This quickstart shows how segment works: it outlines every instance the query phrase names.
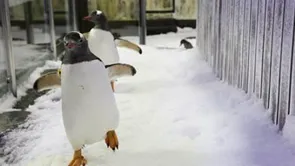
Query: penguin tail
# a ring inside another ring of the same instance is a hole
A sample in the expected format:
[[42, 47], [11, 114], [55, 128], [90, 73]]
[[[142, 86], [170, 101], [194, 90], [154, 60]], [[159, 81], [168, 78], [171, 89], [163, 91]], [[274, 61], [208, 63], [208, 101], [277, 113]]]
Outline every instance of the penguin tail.
[[116, 63], [117, 64], [107, 65], [105, 66], [108, 72], [108, 77], [109, 75], [110, 80], [116, 80], [118, 78], [129, 76], [133, 76], [135, 75], [137, 71], [136, 71], [135, 67], [132, 67], [134, 66], [128, 64]]
[[56, 88], [61, 86], [61, 82], [59, 74], [59, 70], [57, 69], [51, 69], [44, 71], [40, 77], [34, 82], [33, 89], [39, 92], [46, 90], [48, 90]]
[[124, 39], [118, 38], [116, 40], [115, 38], [116, 45], [119, 47], [125, 47], [133, 50], [139, 53], [140, 54], [142, 54], [142, 49], [137, 45], [136, 44]]

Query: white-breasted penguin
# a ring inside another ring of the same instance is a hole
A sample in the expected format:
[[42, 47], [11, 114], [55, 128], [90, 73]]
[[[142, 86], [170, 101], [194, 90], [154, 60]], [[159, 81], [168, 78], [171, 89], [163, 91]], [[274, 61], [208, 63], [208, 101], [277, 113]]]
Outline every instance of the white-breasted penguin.
[[99, 55], [99, 58], [103, 61], [105, 65], [110, 65], [119, 62], [120, 58], [114, 41], [114, 37], [110, 30], [106, 16], [102, 12], [97, 10], [97, 11], [92, 12], [89, 16], [84, 17], [84, 20], [90, 21], [94, 23], [95, 25], [90, 31], [88, 34], [88, 44], [90, 49], [93, 54], [97, 56]]
[[[102, 11], [97, 10], [92, 12], [89, 15], [84, 17], [84, 20], [90, 21], [94, 23], [95, 25], [90, 31], [88, 34], [88, 41], [89, 47], [92, 53], [97, 56], [103, 61], [105, 65], [111, 65], [117, 63], [119, 63], [120, 59], [118, 51], [116, 47], [116, 43], [114, 41], [114, 37], [112, 33], [110, 32], [110, 28], [106, 17]], [[113, 91], [114, 91], [114, 81], [116, 80], [110, 80]]]
[[[64, 38], [66, 53], [62, 61], [61, 87], [62, 93], [62, 114], [65, 131], [68, 139], [74, 150], [74, 155], [72, 160], [68, 166], [78, 166], [86, 164], [86, 160], [83, 156], [81, 150], [83, 145], [96, 143], [105, 139], [106, 144], [114, 150], [118, 147], [118, 139], [115, 130], [118, 126], [119, 122], [119, 112], [116, 103], [115, 98], [110, 85], [107, 71], [103, 62], [89, 50], [88, 42], [81, 33], [73, 31], [68, 33]], [[97, 53], [98, 57], [101, 53]]]

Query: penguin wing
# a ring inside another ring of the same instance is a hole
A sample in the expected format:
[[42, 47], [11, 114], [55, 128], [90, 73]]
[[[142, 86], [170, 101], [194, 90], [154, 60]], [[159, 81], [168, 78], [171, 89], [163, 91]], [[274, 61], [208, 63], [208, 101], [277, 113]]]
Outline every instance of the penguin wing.
[[44, 71], [40, 77], [34, 82], [33, 89], [39, 92], [41, 91], [53, 89], [61, 86], [60, 71], [59, 69], [50, 69], [45, 71]]
[[125, 47], [133, 50], [139, 52], [137, 53], [142, 54], [142, 49], [137, 45], [136, 44], [124, 39], [118, 38], [117, 39], [116, 37], [115, 42], [118, 47]]
[[105, 66], [108, 72], [108, 77], [109, 75], [110, 80], [114, 80], [118, 78], [120, 78], [126, 76], [134, 76], [136, 74], [136, 70], [134, 66], [127, 64], [118, 63], [114, 64], [108, 65]]
[[[122, 39], [118, 37], [114, 36], [114, 34], [113, 34], [115, 42], [117, 47], [125, 47], [133, 50], [139, 53], [140, 54], [142, 54], [142, 49], [137, 45], [136, 44], [124, 39]], [[84, 35], [86, 39], [88, 39], [89, 33], [90, 32], [86, 32], [82, 34]]]

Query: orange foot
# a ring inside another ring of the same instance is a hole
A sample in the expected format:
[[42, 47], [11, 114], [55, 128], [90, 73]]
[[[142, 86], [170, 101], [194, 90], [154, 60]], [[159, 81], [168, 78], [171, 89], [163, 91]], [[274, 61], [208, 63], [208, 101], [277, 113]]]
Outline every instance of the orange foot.
[[115, 90], [114, 85], [115, 87], [114, 83], [115, 85], [114, 81], [111, 81], [111, 86], [114, 93]]
[[68, 166], [85, 166], [87, 163], [86, 159], [82, 156], [81, 149], [76, 151], [75, 150], [74, 155], [72, 160]]
[[105, 143], [106, 141], [107, 147], [110, 147], [114, 152], [116, 147], [118, 149], [119, 144], [117, 136], [114, 130], [110, 130], [112, 131], [108, 131], [106, 134]]

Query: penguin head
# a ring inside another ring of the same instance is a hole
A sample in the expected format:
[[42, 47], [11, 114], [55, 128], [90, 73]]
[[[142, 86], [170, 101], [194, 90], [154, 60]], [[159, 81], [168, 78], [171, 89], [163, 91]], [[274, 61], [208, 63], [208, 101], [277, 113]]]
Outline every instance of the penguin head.
[[188, 42], [184, 39], [183, 38], [180, 42], [180, 47], [183, 43], [184, 44]]
[[63, 40], [65, 48], [68, 51], [72, 51], [76, 50], [80, 48], [85, 48], [86, 45], [87, 47], [87, 41], [85, 37], [80, 32], [76, 31], [72, 31], [70, 32], [65, 35]]
[[83, 20], [89, 21], [94, 23], [94, 24], [99, 26], [101, 27], [105, 27], [107, 23], [107, 19], [103, 12], [99, 10], [95, 10], [93, 11], [89, 14], [90, 15], [84, 17]]

